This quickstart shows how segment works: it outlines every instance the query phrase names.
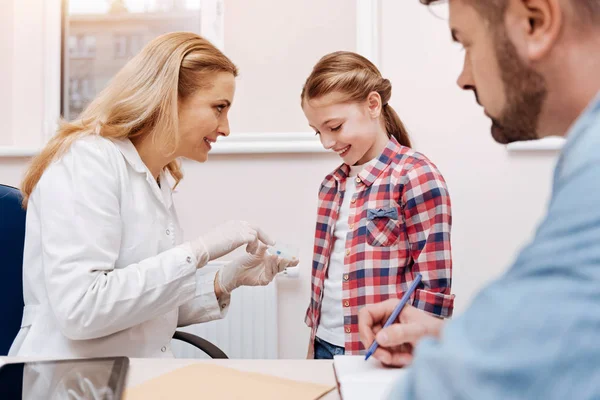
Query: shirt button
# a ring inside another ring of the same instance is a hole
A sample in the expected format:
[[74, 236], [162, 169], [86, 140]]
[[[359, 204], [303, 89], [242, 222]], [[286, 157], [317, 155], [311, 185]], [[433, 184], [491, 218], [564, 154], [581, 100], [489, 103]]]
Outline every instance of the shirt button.
[[352, 204], [356, 203], [356, 199], [354, 196], [351, 200], [351, 203], [354, 203]]
[[349, 307], [350, 305], [349, 301], [345, 301], [344, 304], [345, 307]]
[[357, 182], [355, 183], [361, 183], [361, 179], [357, 177], [355, 181]]
[[186, 261], [189, 265], [190, 264], [192, 263], [192, 259], [189, 255], [186, 259]]
[[169, 229], [166, 230], [166, 235], [170, 235], [171, 233]]
[[161, 352], [166, 352], [167, 349], [164, 345], [161, 349]]
[[352, 224], [348, 227], [351, 229], [354, 229], [354, 224]]
[[226, 302], [225, 304], [224, 302], [221, 306], [222, 309], [225, 309], [227, 306]]
[[351, 333], [351, 332], [350, 328], [346, 328], [345, 331], [347, 333]]
[[347, 274], [346, 273], [343, 277], [344, 281], [348, 281], [349, 279], [349, 275]]
[[346, 249], [346, 255], [349, 256], [351, 252], [349, 248], [347, 251]]

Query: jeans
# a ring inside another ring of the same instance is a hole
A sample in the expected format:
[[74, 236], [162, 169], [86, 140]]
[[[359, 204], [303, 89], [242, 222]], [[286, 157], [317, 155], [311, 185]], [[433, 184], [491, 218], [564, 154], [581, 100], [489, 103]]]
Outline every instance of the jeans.
[[333, 359], [334, 355], [344, 355], [345, 349], [342, 347], [337, 346], [325, 341], [315, 337], [314, 346], [314, 359]]

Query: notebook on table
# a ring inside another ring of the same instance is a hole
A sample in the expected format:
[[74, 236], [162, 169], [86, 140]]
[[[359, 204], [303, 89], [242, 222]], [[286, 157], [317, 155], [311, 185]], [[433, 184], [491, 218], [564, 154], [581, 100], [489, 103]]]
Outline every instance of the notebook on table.
[[339, 392], [342, 400], [367, 399], [385, 399], [390, 391], [393, 383], [402, 377], [406, 373], [406, 369], [390, 368], [383, 366], [380, 362], [373, 358], [365, 361], [364, 356], [334, 356], [334, 370]]
[[205, 363], [196, 363], [174, 370], [129, 389], [125, 392], [125, 400], [162, 400], [167, 399], [184, 400], [209, 399], [278, 400], [282, 399], [291, 400], [312, 400], [319, 399], [335, 389], [332, 385], [324, 385], [281, 378], [263, 374], [241, 371], [236, 369], [218, 365]]

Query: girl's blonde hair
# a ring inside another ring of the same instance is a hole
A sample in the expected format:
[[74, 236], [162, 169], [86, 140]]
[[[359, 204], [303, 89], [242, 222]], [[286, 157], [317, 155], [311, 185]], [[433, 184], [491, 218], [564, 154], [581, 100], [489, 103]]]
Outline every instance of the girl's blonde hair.
[[303, 88], [301, 95], [301, 102], [317, 98], [334, 92], [346, 95], [345, 101], [351, 101], [360, 102], [365, 101], [370, 93], [375, 92], [379, 93], [382, 101], [385, 127], [389, 137], [394, 136], [402, 146], [411, 147], [409, 136], [402, 122], [394, 110], [389, 104], [392, 92], [392, 85], [388, 79], [384, 79], [375, 65], [361, 55], [351, 52], [340, 51], [324, 55], [314, 67]]
[[[178, 102], [184, 99], [198, 90], [210, 86], [210, 74], [217, 72], [228, 72], [237, 77], [238, 72], [237, 67], [219, 50], [208, 41], [193, 33], [176, 32], [160, 36], [150, 42], [118, 72], [108, 85], [88, 106], [77, 120], [69, 122], [61, 119], [57, 133], [33, 160], [22, 182], [23, 207], [26, 207], [28, 199], [49, 164], [67, 150], [74, 141], [84, 135], [96, 134], [109, 138], [133, 138], [148, 134], [156, 145], [164, 148], [166, 154], [172, 154], [179, 145], [178, 124]], [[179, 161], [173, 161], [165, 167], [178, 184], [183, 177]]]

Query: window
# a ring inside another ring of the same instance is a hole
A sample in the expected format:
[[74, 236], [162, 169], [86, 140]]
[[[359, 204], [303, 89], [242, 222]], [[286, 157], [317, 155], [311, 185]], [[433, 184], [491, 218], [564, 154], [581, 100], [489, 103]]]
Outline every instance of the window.
[[[65, 12], [63, 28], [66, 40], [63, 46], [63, 86], [62, 114], [67, 119], [75, 119], [95, 96], [124, 65], [130, 59], [142, 49], [144, 45], [157, 36], [171, 31], [188, 31], [202, 34], [217, 45], [223, 40], [219, 37], [223, 32], [215, 32], [215, 26], [221, 27], [219, 23], [223, 8], [219, 3], [223, 0], [68, 0]], [[207, 29], [202, 25], [207, 25], [210, 29], [210, 36], [203, 31]]]
[[[299, 0], [295, 1], [267, 0], [30, 0], [7, 0], [9, 5], [0, 15], [0, 45], [15, 48], [0, 65], [0, 86], [8, 89], [0, 92], [0, 117], [4, 128], [0, 134], [0, 157], [2, 146], [14, 146], [7, 154], [24, 156], [34, 154], [56, 131], [59, 116], [74, 120], [94, 96], [102, 89], [128, 58], [115, 59], [115, 35], [125, 35], [128, 54], [135, 54], [138, 48], [153, 38], [151, 28], [155, 23], [147, 23], [144, 30], [135, 31], [126, 28], [135, 26], [139, 18], [162, 17], [170, 15], [196, 15], [191, 28], [180, 19], [175, 30], [195, 30], [219, 47], [240, 67], [235, 103], [231, 118], [232, 131], [248, 133], [243, 135], [232, 135], [219, 149], [220, 153], [287, 152], [318, 152], [323, 148], [308, 128], [298, 104], [298, 97], [302, 81], [319, 57], [329, 51], [345, 49], [358, 51], [374, 61], [379, 59], [379, 0]], [[107, 36], [105, 22], [118, 23], [118, 30], [111, 29]], [[30, 12], [33, 7], [40, 12]]]
[[113, 40], [114, 44], [114, 59], [129, 59], [138, 53], [143, 48], [147, 41], [143, 34], [137, 34], [119, 34], [115, 35]]
[[68, 39], [68, 44], [69, 56], [71, 59], [94, 58], [96, 51], [96, 40], [95, 36], [89, 35], [71, 35]]
[[115, 35], [114, 38], [114, 58], [117, 59], [127, 58], [128, 54], [127, 49], [127, 37], [123, 35]]
[[93, 82], [91, 76], [71, 77], [69, 83], [69, 109], [79, 114], [89, 102], [93, 100], [95, 93]]
[[129, 35], [128, 42], [129, 46], [130, 56], [133, 56], [138, 53], [142, 49], [145, 44], [144, 36], [140, 34], [134, 34], [130, 36]]

